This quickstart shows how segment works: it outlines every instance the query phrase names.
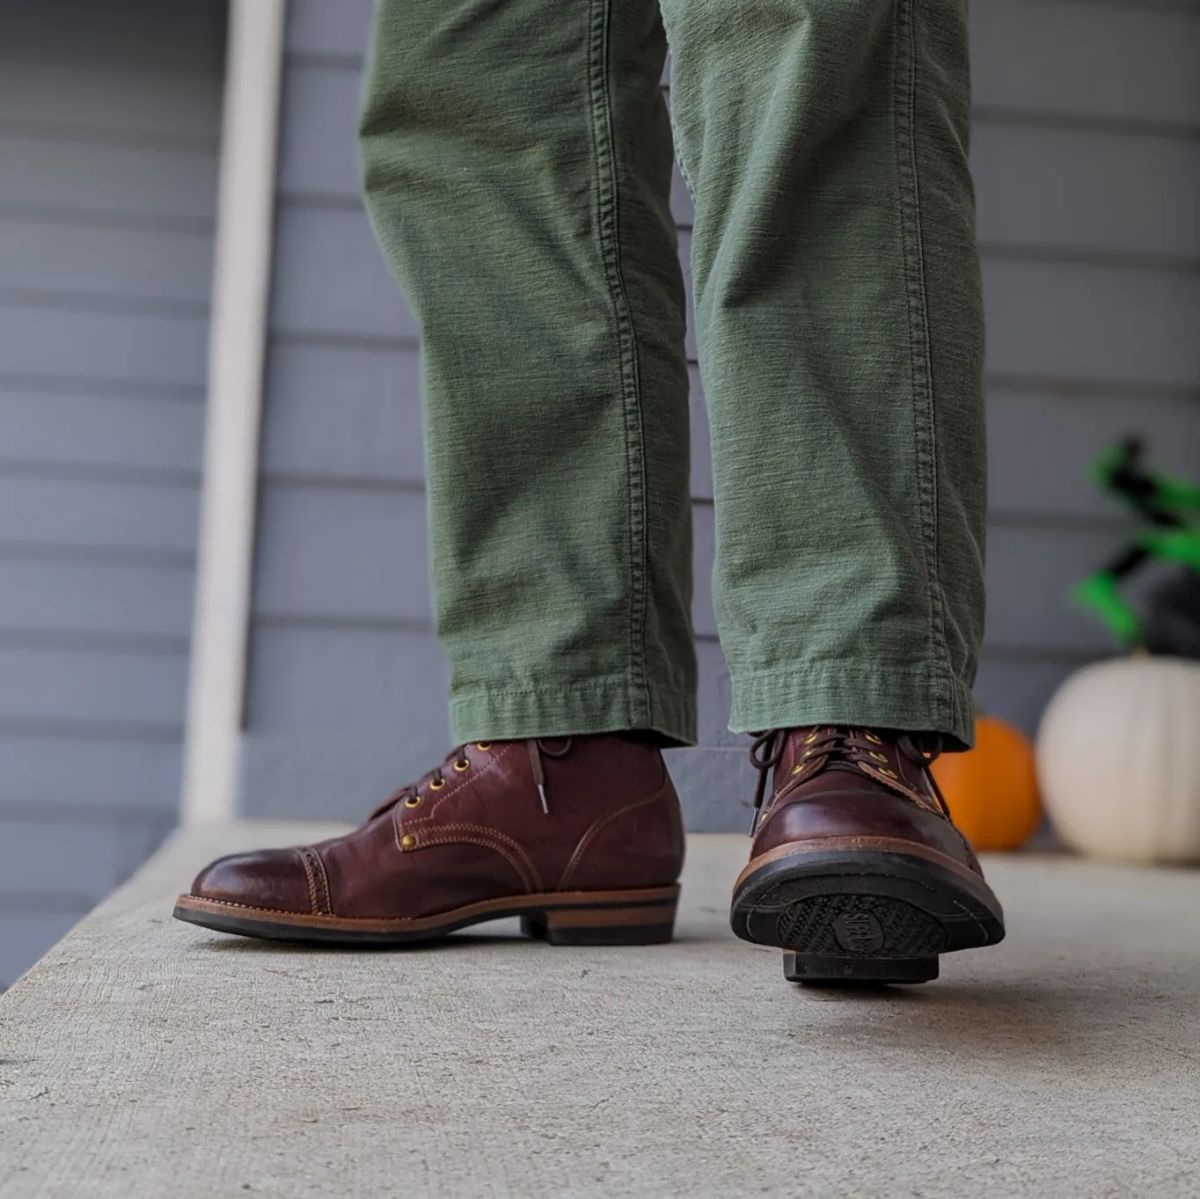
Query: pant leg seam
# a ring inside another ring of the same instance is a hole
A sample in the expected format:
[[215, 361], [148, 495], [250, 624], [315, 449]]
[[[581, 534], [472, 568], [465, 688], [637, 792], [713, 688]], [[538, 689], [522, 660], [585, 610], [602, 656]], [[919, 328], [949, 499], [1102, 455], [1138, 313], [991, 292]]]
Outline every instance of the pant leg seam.
[[948, 720], [950, 699], [943, 682], [953, 677], [945, 635], [945, 600], [942, 590], [938, 549], [937, 486], [937, 453], [931, 353], [929, 340], [927, 283], [925, 279], [918, 166], [914, 131], [916, 95], [917, 59], [913, 18], [914, 0], [897, 0], [895, 10], [894, 69], [898, 201], [905, 276], [906, 306], [910, 347], [910, 367], [916, 440], [921, 538], [929, 602], [931, 658], [936, 665], [929, 678], [931, 710]]
[[619, 185], [614, 146], [608, 76], [610, 0], [591, 0], [591, 24], [589, 34], [589, 96], [592, 122], [593, 154], [597, 180], [597, 225], [603, 266], [610, 295], [617, 336], [629, 506], [629, 596], [630, 710], [636, 720], [650, 719], [651, 695], [645, 667], [645, 632], [647, 608], [648, 537], [644, 443], [637, 336], [625, 287], [620, 258]]
[[682, 149], [685, 139], [680, 136], [673, 102], [675, 86], [674, 75], [675, 57], [671, 49], [669, 30], [664, 26], [664, 36], [668, 45], [668, 52], [672, 54], [671, 61], [671, 76], [668, 82], [668, 89], [671, 97], [667, 102], [668, 119], [672, 135], [674, 159], [689, 196], [695, 201], [695, 191], [688, 167], [684, 160]]

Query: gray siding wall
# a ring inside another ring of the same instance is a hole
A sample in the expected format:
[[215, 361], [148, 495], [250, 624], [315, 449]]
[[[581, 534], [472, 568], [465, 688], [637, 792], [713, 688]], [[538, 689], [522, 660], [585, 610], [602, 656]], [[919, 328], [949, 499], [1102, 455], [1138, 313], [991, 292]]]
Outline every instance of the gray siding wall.
[[[1103, 446], [1131, 428], [1146, 432], [1163, 467], [1193, 471], [1200, 458], [1200, 226], [1195, 213], [1200, 167], [1200, 11], [1195, 4], [1104, 3], [1084, 0], [974, 0], [972, 21], [976, 92], [974, 150], [988, 320], [991, 473], [990, 616], [978, 696], [983, 708], [1033, 729], [1047, 696], [1069, 670], [1109, 649], [1102, 631], [1063, 600], [1066, 589], [1107, 554], [1125, 524], [1085, 483], [1087, 465]], [[443, 700], [446, 671], [430, 632], [420, 435], [417, 329], [374, 244], [359, 198], [355, 125], [370, 0], [292, 0], [288, 32], [277, 233], [242, 794], [248, 813], [359, 816], [380, 793], [435, 764], [448, 746]], [[708, 596], [712, 538], [711, 486], [702, 398], [693, 368], [696, 621], [703, 674], [701, 750], [675, 759], [694, 828], [741, 828], [746, 815], [735, 801], [750, 787], [743, 746], [725, 730], [728, 688]], [[682, 187], [676, 189], [682, 255], [687, 259], [690, 212]]]
[[0, 0], [0, 667], [0, 989], [135, 866], [176, 819], [203, 419], [205, 349], [225, 19], [224, 0]]

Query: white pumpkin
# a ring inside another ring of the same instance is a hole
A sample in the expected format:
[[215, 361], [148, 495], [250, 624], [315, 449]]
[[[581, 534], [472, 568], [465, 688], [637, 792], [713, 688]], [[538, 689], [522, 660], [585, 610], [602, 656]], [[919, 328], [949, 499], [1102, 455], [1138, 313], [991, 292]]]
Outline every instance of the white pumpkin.
[[1068, 678], [1047, 706], [1037, 738], [1038, 775], [1046, 808], [1062, 841], [1085, 854], [1112, 860], [1179, 863], [1200, 861], [1200, 663], [1186, 659], [1138, 655], [1089, 665]]

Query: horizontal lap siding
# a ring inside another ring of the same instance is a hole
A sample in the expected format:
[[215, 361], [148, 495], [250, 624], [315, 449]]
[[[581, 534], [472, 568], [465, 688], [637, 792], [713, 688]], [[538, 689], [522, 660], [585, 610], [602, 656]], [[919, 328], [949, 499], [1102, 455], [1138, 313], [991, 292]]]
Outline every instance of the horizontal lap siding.
[[[1200, 456], [1200, 225], [1194, 217], [1200, 165], [1200, 4], [1150, 6], [1059, 0], [976, 0], [971, 9], [975, 86], [974, 164], [988, 321], [991, 500], [988, 637], [977, 692], [982, 707], [1032, 728], [1049, 694], [1068, 670], [1108, 650], [1103, 631], [1065, 601], [1065, 590], [1109, 553], [1127, 525], [1087, 481], [1088, 466], [1101, 449], [1132, 428], [1145, 432], [1163, 469], [1192, 472]], [[262, 487], [242, 802], [252, 814], [359, 815], [378, 793], [439, 760], [448, 736], [443, 705], [446, 669], [429, 631], [417, 326], [380, 257], [362, 209], [354, 135], [371, 4], [292, 0], [287, 39], [275, 273], [262, 457]], [[701, 657], [701, 752], [675, 758], [694, 827], [741, 827], [743, 812], [728, 798], [747, 781], [741, 743], [725, 730], [729, 684], [715, 636], [708, 581], [713, 546], [710, 457], [692, 340], [693, 472], [697, 552], [695, 617]], [[677, 178], [674, 195], [684, 261], [689, 248], [691, 204]]]
[[28, 216], [0, 218], [0, 277], [3, 281], [3, 294], [39, 294], [48, 297], [70, 296], [75, 305], [91, 301], [101, 307], [166, 306], [190, 315], [207, 309], [208, 290], [205, 280], [211, 257], [211, 230], [158, 228], [137, 230], [110, 226], [74, 227], [47, 220], [42, 224]]
[[0, 293], [0, 386], [22, 388], [28, 384], [41, 390], [98, 393], [99, 397], [148, 394], [165, 399], [203, 400], [208, 317], [201, 314], [166, 314], [150, 302], [135, 305], [48, 295], [10, 297]]
[[0, 427], [0, 989], [71, 923], [131, 871], [176, 819], [193, 588], [225, 14], [224, 0], [39, 0], [0, 0]]

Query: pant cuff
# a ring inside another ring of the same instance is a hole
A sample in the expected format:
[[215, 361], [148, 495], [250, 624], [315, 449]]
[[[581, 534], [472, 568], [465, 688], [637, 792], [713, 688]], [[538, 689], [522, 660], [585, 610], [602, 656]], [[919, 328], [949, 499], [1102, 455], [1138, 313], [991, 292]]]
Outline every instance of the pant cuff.
[[854, 725], [914, 732], [939, 732], [947, 739], [946, 749], [967, 749], [974, 743], [974, 704], [971, 689], [960, 680], [944, 679], [931, 686], [929, 671], [905, 673], [882, 668], [870, 671], [858, 671], [841, 666], [793, 666], [785, 670], [733, 675], [730, 731], [741, 733], [820, 724]]
[[693, 696], [666, 688], [650, 687], [648, 695], [645, 691], [632, 692], [628, 679], [600, 679], [558, 688], [551, 686], [528, 690], [491, 690], [451, 696], [450, 711], [453, 736], [458, 743], [594, 734], [642, 729], [659, 735], [665, 745], [688, 746], [696, 744], [696, 704]]

